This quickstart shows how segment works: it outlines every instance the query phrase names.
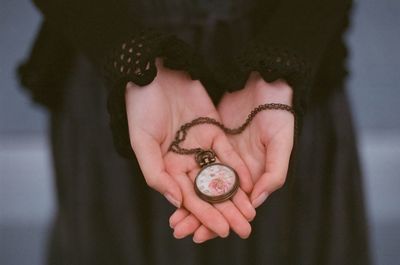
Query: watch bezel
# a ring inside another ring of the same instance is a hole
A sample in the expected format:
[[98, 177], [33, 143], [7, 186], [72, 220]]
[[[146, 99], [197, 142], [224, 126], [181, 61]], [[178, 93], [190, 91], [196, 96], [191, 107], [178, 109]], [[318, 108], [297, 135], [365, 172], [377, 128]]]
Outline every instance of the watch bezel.
[[[194, 181], [194, 186], [196, 194], [202, 199], [208, 202], [213, 203], [217, 203], [222, 202], [228, 200], [232, 197], [234, 196], [238, 189], [239, 185], [239, 178], [237, 172], [231, 167], [225, 164], [221, 163], [211, 163], [201, 168], [199, 172], [198, 172]], [[201, 192], [197, 185], [197, 180], [200, 175], [202, 171], [211, 166], [222, 166], [232, 170], [235, 176], [235, 182], [231, 189], [226, 193], [221, 195], [215, 196], [210, 196], [205, 194]]]

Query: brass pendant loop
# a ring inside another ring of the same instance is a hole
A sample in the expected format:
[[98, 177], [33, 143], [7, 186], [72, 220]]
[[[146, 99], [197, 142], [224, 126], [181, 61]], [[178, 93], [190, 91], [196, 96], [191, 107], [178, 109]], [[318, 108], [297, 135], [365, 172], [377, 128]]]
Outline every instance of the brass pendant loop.
[[197, 153], [196, 152], [195, 159], [196, 161], [200, 167], [203, 167], [216, 161], [216, 156], [213, 150], [209, 149], [210, 150], [203, 150]]

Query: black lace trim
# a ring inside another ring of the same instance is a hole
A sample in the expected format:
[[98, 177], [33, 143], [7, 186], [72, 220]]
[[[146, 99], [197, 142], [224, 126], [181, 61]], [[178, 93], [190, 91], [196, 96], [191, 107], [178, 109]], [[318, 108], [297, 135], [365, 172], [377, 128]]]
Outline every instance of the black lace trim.
[[293, 89], [294, 94], [293, 99], [293, 107], [296, 113], [298, 125], [298, 133], [299, 135], [302, 125], [302, 118], [306, 110], [308, 103], [309, 94], [311, 86], [312, 73], [310, 64], [302, 57], [284, 48], [266, 47], [255, 44], [251, 44], [251, 48], [246, 49], [236, 58], [236, 62], [240, 70], [246, 78], [237, 82], [243, 87], [251, 71], [258, 71], [266, 82], [272, 82], [283, 78]]
[[189, 73], [192, 79], [201, 79], [203, 73], [205, 73], [204, 66], [201, 59], [188, 44], [172, 35], [165, 34], [152, 29], [148, 29], [141, 32], [137, 35], [125, 41], [113, 51], [111, 55], [107, 58], [104, 66], [103, 73], [109, 84], [110, 89], [108, 94], [107, 107], [110, 119], [109, 121], [113, 136], [114, 144], [119, 154], [127, 158], [133, 158], [134, 154], [130, 142], [125, 102], [125, 92], [126, 84], [130, 81], [140, 86], [144, 86], [151, 83], [157, 75], [157, 69], [155, 65], [155, 59], [159, 57], [163, 58], [163, 62], [166, 67], [176, 70], [184, 70]]
[[300, 114], [304, 113], [307, 103], [307, 96], [311, 83], [311, 67], [304, 58], [284, 48], [264, 47], [254, 44], [251, 49], [247, 49], [237, 57], [237, 62], [243, 72], [248, 73], [252, 71], [258, 71], [266, 82], [272, 82], [278, 79], [284, 79], [294, 90], [294, 106], [296, 113]]
[[217, 88], [222, 90], [235, 91], [243, 88], [251, 71], [258, 71], [267, 82], [272, 82], [278, 79], [285, 79], [294, 90], [294, 98], [293, 107], [296, 113], [297, 126], [299, 135], [302, 125], [302, 118], [306, 109], [311, 83], [311, 67], [303, 58], [285, 49], [279, 48], [262, 47], [254, 44], [249, 48], [245, 49], [236, 59], [234, 70], [220, 69], [213, 73], [209, 71], [202, 59], [188, 44], [172, 35], [165, 34], [152, 30], [147, 30], [121, 44], [112, 54], [106, 62], [105, 74], [110, 84], [110, 88], [107, 104], [108, 111], [110, 116], [110, 126], [113, 136], [114, 144], [119, 154], [127, 158], [133, 158], [134, 154], [130, 142], [125, 102], [125, 89], [127, 82], [131, 81], [138, 85], [143, 86], [152, 82], [157, 74], [155, 59], [161, 57], [166, 67], [177, 70], [183, 70], [189, 73], [192, 79], [197, 79], [203, 82], [215, 85], [208, 93], [214, 93]]

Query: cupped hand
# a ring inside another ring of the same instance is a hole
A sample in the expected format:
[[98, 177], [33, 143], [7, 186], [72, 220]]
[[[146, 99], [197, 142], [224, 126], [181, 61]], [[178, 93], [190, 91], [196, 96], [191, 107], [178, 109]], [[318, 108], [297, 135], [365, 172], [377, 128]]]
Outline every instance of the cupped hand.
[[[250, 171], [254, 186], [250, 196], [252, 203], [255, 208], [260, 206], [270, 194], [284, 185], [288, 169], [291, 152], [293, 147], [294, 133], [294, 116], [289, 112], [282, 110], [266, 110], [257, 114], [246, 130], [239, 135], [235, 135], [229, 136], [229, 140], [244, 161]], [[284, 81], [280, 80], [270, 83], [265, 82], [258, 73], [253, 72], [250, 77], [244, 89], [233, 93], [226, 94], [223, 98], [218, 107], [218, 111], [223, 122], [227, 127], [236, 127], [243, 123], [250, 111], [259, 105], [269, 103], [280, 103], [292, 106], [292, 98], [293, 92], [291, 87]], [[192, 225], [189, 229], [185, 230], [184, 236], [194, 233], [193, 238], [195, 242], [203, 242], [217, 236], [217, 235], [205, 227], [197, 220], [196, 225]], [[170, 217], [170, 224], [177, 229], [182, 229], [179, 227], [188, 227], [185, 221], [195, 218], [190, 213], [184, 209], [179, 209]]]
[[[148, 185], [161, 193], [174, 205], [178, 208], [182, 206], [206, 227], [221, 237], [227, 237], [230, 228], [242, 237], [246, 237], [250, 234], [251, 228], [249, 222], [255, 215], [255, 211], [246, 193], [251, 191], [253, 186], [249, 171], [243, 161], [233, 148], [225, 134], [218, 128], [212, 125], [202, 125], [191, 128], [182, 146], [189, 148], [200, 147], [204, 149], [212, 148], [220, 160], [234, 168], [238, 173], [241, 187], [232, 200], [212, 205], [202, 200], [194, 192], [193, 181], [199, 169], [193, 155], [180, 155], [167, 150], [181, 125], [201, 116], [211, 117], [220, 120], [218, 113], [202, 84], [198, 81], [192, 80], [186, 73], [165, 68], [161, 59], [156, 59], [156, 65], [158, 72], [153, 82], [143, 88], [132, 83], [128, 83], [125, 96], [127, 114], [131, 144]], [[176, 230], [174, 235], [179, 238], [183, 236]]]

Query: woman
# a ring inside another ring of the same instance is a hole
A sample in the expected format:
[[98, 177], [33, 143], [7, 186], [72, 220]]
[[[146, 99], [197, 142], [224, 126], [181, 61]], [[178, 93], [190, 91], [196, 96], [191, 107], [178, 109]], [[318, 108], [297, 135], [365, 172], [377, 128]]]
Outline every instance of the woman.
[[[51, 109], [51, 131], [59, 206], [50, 244], [49, 264], [369, 264], [368, 244], [361, 181], [351, 119], [343, 83], [346, 73], [345, 63], [346, 51], [342, 38], [347, 25], [350, 1], [272, 1], [99, 1], [94, 4], [89, 1], [35, 0], [44, 17], [44, 22], [30, 58], [20, 69], [22, 82], [31, 89], [35, 99]], [[242, 134], [231, 136], [210, 125], [196, 128], [185, 143], [188, 147], [214, 148], [220, 160], [236, 169], [240, 178], [240, 189], [230, 201], [211, 205], [195, 196], [191, 182], [198, 169], [192, 157], [170, 153], [168, 148], [176, 132], [182, 124], [201, 116], [213, 117], [230, 127], [239, 126], [251, 110], [258, 105], [272, 102], [292, 105], [296, 113], [300, 135], [294, 143], [294, 117], [285, 111], [266, 111], [259, 114]], [[164, 195], [167, 200], [146, 188], [147, 184]], [[114, 145], [121, 155], [131, 159], [124, 160], [114, 152]], [[100, 76], [99, 71], [106, 77], [107, 83]], [[174, 213], [171, 204], [179, 208]]]

